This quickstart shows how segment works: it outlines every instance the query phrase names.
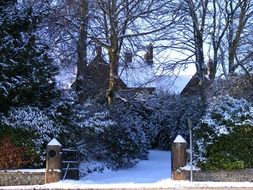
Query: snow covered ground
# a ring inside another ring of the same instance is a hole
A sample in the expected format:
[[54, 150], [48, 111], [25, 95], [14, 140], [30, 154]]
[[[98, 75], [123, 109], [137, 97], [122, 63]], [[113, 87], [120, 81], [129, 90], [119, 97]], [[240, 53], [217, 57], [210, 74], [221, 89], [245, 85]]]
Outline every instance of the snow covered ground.
[[154, 150], [150, 152], [148, 160], [144, 160], [140, 162], [134, 167], [129, 169], [116, 171], [106, 170], [102, 173], [93, 173], [87, 176], [80, 179], [81, 182], [85, 184], [110, 184], [129, 183], [133, 184], [144, 183], [156, 183], [161, 181], [170, 179], [171, 177], [171, 162], [170, 164], [171, 153], [166, 151], [158, 151]]
[[199, 182], [179, 181], [175, 181], [171, 180], [171, 152], [154, 150], [150, 152], [149, 160], [145, 160], [140, 162], [133, 168], [128, 169], [124, 170], [114, 171], [106, 170], [102, 173], [94, 173], [82, 178], [78, 181], [72, 180], [66, 180], [55, 183], [39, 186], [40, 185], [32, 186], [6, 187], [0, 187], [0, 189], [7, 189], [11, 190], [20, 189], [28, 190], [33, 189], [53, 189], [51, 190], [58, 189], [110, 189], [125, 189], [129, 188], [136, 189], [152, 188], [159, 189], [157, 188], [166, 189], [164, 188], [179, 189], [185, 188], [198, 189], [211, 187], [218, 188], [229, 188], [234, 187], [241, 188], [245, 187], [253, 190], [253, 183], [249, 182], [242, 182], [238, 183], [228, 182]]

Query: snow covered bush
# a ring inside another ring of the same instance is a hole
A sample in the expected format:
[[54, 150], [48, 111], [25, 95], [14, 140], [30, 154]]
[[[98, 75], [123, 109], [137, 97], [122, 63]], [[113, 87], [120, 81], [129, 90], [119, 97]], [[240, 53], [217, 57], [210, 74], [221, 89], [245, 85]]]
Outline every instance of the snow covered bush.
[[155, 104], [153, 102], [153, 108], [154, 110], [151, 115], [150, 120], [155, 124], [157, 128], [157, 132], [155, 140], [153, 146], [158, 147], [164, 149], [170, 149], [173, 142], [177, 135], [181, 135], [188, 141], [188, 126], [187, 122], [189, 118], [193, 121], [193, 126], [197, 125], [202, 115], [204, 110], [204, 106], [202, 101], [199, 96], [194, 96], [188, 97], [173, 95], [165, 95], [153, 100]]
[[53, 106], [56, 111], [52, 111], [54, 119], [59, 125], [61, 129], [63, 129], [60, 135], [60, 140], [63, 145], [68, 146], [77, 146], [81, 153], [83, 159], [90, 161], [95, 160], [103, 162], [109, 167], [115, 169], [122, 167], [129, 167], [136, 163], [139, 159], [143, 159], [147, 158], [147, 154], [148, 142], [142, 128], [146, 123], [142, 122], [142, 118], [132, 111], [128, 106], [121, 103], [116, 103], [110, 108], [105, 105], [102, 105], [93, 100], [88, 100], [81, 104], [75, 101], [69, 96], [65, 96], [64, 100]]
[[140, 113], [133, 109], [132, 105], [125, 102], [119, 101], [114, 103], [114, 104], [110, 109], [110, 113], [113, 120], [115, 124], [106, 129], [108, 134], [111, 134], [110, 138], [105, 138], [109, 145], [110, 143], [109, 149], [113, 154], [110, 159], [112, 163], [114, 163], [119, 167], [127, 166], [125, 164], [133, 164], [140, 159], [147, 159], [148, 155], [148, 148], [150, 147], [149, 136], [146, 132], [149, 127], [153, 127], [148, 123], [148, 121], [143, 118]]
[[55, 126], [53, 121], [49, 119], [45, 113], [36, 107], [24, 106], [26, 107], [18, 107], [14, 108], [14, 107], [9, 110], [7, 114], [1, 114], [1, 118], [0, 123], [1, 126], [0, 131], [0, 138], [6, 137], [10, 137], [12, 142], [14, 145], [21, 146], [29, 150], [37, 160], [34, 160], [34, 165], [38, 164], [41, 165], [45, 159], [45, 151], [46, 145], [51, 139], [55, 137], [59, 134], [59, 130]]
[[253, 105], [244, 99], [235, 99], [227, 95], [214, 97], [210, 100], [204, 117], [201, 124], [194, 131], [196, 143], [195, 152], [196, 160], [202, 169], [218, 170], [219, 169], [238, 169], [252, 167], [253, 165]]
[[61, 97], [50, 106], [47, 111], [50, 118], [54, 121], [57, 126], [59, 130], [58, 140], [63, 146], [67, 147], [76, 145], [77, 136], [79, 135], [78, 129], [79, 129], [78, 125], [76, 124], [76, 120], [83, 120], [78, 118], [82, 115], [79, 113], [83, 110], [81, 106], [80, 110], [76, 105], [78, 105], [76, 102], [76, 98], [77, 98], [76, 94], [72, 91], [64, 91], [61, 93]]
[[252, 102], [253, 100], [253, 95], [252, 97], [253, 90], [252, 86], [253, 82], [252, 80], [253, 76], [251, 74], [251, 76], [243, 74], [238, 74], [240, 75], [231, 76], [230, 75], [228, 79], [218, 79], [215, 81], [215, 85], [213, 85], [213, 90], [216, 94], [217, 95], [227, 94], [233, 97], [238, 99], [243, 98], [247, 100]]
[[114, 169], [125, 167], [129, 167], [137, 163], [138, 159], [143, 159], [147, 158], [147, 153], [148, 144], [144, 133], [141, 128], [142, 127], [140, 120], [132, 115], [128, 114], [127, 108], [123, 107], [118, 107], [114, 105], [115, 107], [109, 109], [105, 108], [90, 113], [88, 118], [80, 125], [82, 137], [79, 143], [79, 147], [83, 154], [88, 158], [106, 162], [107, 166]]
[[0, 112], [5, 112], [12, 106], [36, 105], [43, 106], [50, 104], [53, 97], [56, 97], [58, 94], [54, 77], [57, 72], [57, 68], [52, 62], [47, 53], [48, 48], [42, 40], [38, 38], [39, 34], [35, 31], [41, 18], [41, 16], [33, 12], [32, 8], [26, 8], [12, 0], [6, 0], [0, 2]]

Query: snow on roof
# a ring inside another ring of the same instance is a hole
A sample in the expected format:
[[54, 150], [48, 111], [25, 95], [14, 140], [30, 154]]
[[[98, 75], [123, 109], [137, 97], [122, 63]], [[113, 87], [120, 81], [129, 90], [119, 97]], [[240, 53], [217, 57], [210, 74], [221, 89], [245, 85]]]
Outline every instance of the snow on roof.
[[154, 87], [158, 93], [161, 92], [169, 92], [173, 93], [180, 94], [181, 92], [192, 78], [192, 76], [188, 75], [173, 75], [165, 74], [159, 75], [154, 66], [152, 65], [148, 65], [145, 63], [133, 62], [128, 66], [120, 66], [119, 69], [119, 76], [124, 82], [127, 86], [131, 88], [136, 87]]
[[152, 82], [155, 77], [155, 73], [153, 67], [150, 65], [145, 64], [147, 63], [141, 63], [133, 62], [128, 66], [120, 67], [119, 70], [119, 75], [120, 77], [128, 87], [138, 87], [142, 86], [149, 87], [155, 87], [155, 84]]
[[178, 135], [174, 141], [174, 143], [186, 143], [186, 140], [180, 135]]
[[[191, 79], [193, 75], [183, 73], [182, 75], [177, 75], [161, 74], [154, 65], [149, 65], [144, 62], [134, 61], [127, 66], [123, 65], [119, 66], [119, 73], [118, 71], [119, 76], [123, 81], [129, 88], [140, 87], [151, 87], [156, 88], [156, 92], [168, 92], [178, 94], [182, 93], [181, 92]], [[70, 89], [74, 81], [76, 76], [76, 71], [72, 68], [67, 69], [62, 69], [56, 78], [57, 82], [60, 87], [66, 89]]]
[[183, 90], [190, 80], [191, 80], [192, 76], [188, 75], [177, 75], [160, 75], [159, 77], [158, 75], [155, 81], [156, 89], [159, 92], [172, 92], [176, 94], [180, 94], [182, 90]]
[[51, 140], [48, 144], [48, 145], [53, 146], [62, 146], [55, 138]]

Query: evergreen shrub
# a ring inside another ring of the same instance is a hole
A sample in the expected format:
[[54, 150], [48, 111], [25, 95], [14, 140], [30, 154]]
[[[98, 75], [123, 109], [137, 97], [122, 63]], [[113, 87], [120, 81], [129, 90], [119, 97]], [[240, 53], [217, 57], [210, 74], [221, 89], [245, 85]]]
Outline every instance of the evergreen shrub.
[[132, 110], [130, 104], [125, 104], [121, 102], [116, 102], [112, 107], [108, 107], [93, 100], [88, 100], [82, 104], [74, 101], [68, 94], [63, 101], [54, 107], [55, 111], [51, 111], [54, 113], [54, 120], [61, 126], [60, 141], [67, 146], [77, 146], [81, 153], [82, 159], [89, 161], [98, 160], [96, 161], [104, 162], [106, 166], [115, 169], [133, 166], [140, 159], [147, 159], [148, 151], [149, 144], [145, 134], [143, 131], [143, 127], [146, 123], [142, 121], [142, 117]]
[[196, 160], [198, 164], [202, 169], [211, 170], [228, 169], [226, 170], [237, 169], [251, 168], [253, 164], [253, 108], [252, 104], [244, 99], [235, 99], [226, 94], [222, 96], [214, 97], [209, 101], [205, 116], [202, 121], [201, 125], [195, 129], [194, 134], [196, 142], [195, 151]]
[[[59, 132], [58, 128], [55, 126], [53, 121], [49, 119], [47, 115], [37, 107], [32, 107], [26, 106], [24, 107], [18, 107], [10, 109], [7, 114], [1, 114], [0, 125], [1, 125], [0, 132], [0, 138], [10, 140], [10, 144], [12, 144], [18, 147], [21, 147], [30, 153], [34, 159], [33, 158], [33, 163], [28, 163], [27, 167], [39, 167], [43, 166], [45, 159], [45, 152], [47, 143], [53, 138], [58, 136]], [[20, 152], [21, 155], [25, 153], [26, 152]], [[6, 156], [5, 154], [1, 156]], [[1, 159], [6, 159], [5, 157]]]

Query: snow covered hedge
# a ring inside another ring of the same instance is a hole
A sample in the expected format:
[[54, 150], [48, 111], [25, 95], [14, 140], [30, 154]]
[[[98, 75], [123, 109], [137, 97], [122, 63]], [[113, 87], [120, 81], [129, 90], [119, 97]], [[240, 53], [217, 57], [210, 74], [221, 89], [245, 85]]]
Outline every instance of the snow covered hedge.
[[[113, 157], [111, 159], [113, 163], [117, 163], [116, 167], [120, 167], [129, 166], [126, 164], [134, 164], [140, 159], [147, 159], [148, 155], [148, 149], [150, 145], [149, 138], [149, 134], [146, 133], [148, 127], [151, 127], [149, 123], [133, 108], [131, 104], [124, 102], [117, 102], [110, 108], [110, 112], [111, 116], [115, 122], [113, 126], [109, 128], [107, 134], [111, 134], [110, 138], [106, 137], [107, 140], [110, 145], [114, 145], [109, 147], [110, 152], [113, 153]], [[118, 148], [114, 148], [117, 143]]]
[[[9, 110], [7, 114], [1, 114], [0, 121], [1, 128], [0, 131], [0, 137], [2, 138], [6, 137], [10, 137], [12, 142], [18, 147], [21, 146], [25, 148], [30, 152], [30, 156], [34, 157], [33, 163], [28, 163], [29, 166], [38, 164], [40, 167], [45, 159], [45, 149], [46, 145], [51, 139], [59, 134], [59, 130], [55, 126], [53, 121], [41, 110], [37, 107], [23, 106], [25, 107], [14, 107]], [[22, 154], [22, 152], [19, 153]]]
[[202, 120], [202, 124], [194, 130], [196, 142], [195, 152], [196, 160], [202, 169], [216, 170], [221, 169], [231, 169], [252, 168], [253, 164], [253, 104], [243, 99], [234, 99], [228, 95], [224, 95], [211, 98], [207, 107], [205, 116]]
[[115, 169], [123, 167], [128, 167], [134, 165], [138, 160], [147, 158], [149, 144], [143, 129], [144, 125], [148, 125], [143, 121], [142, 117], [132, 110], [131, 105], [120, 102], [114, 104], [112, 108], [105, 105], [100, 104], [93, 100], [88, 100], [82, 104], [76, 103], [72, 97], [67, 94], [64, 99], [54, 106], [54, 110], [50, 112], [54, 114], [52, 116], [61, 129], [60, 138], [61, 143], [66, 146], [77, 146], [80, 151], [83, 159], [90, 161], [95, 160], [103, 162], [109, 167]]
[[167, 95], [154, 99], [153, 102], [157, 105], [152, 105], [155, 111], [153, 111], [151, 115], [150, 120], [156, 127], [156, 132], [153, 146], [158, 147], [164, 149], [170, 150], [172, 142], [173, 142], [177, 135], [182, 135], [188, 142], [188, 126], [187, 121], [189, 118], [193, 121], [193, 125], [197, 125], [199, 121], [199, 118], [201, 118], [204, 111], [204, 106], [200, 96], [196, 96], [186, 97], [182, 96], [172, 95]]

